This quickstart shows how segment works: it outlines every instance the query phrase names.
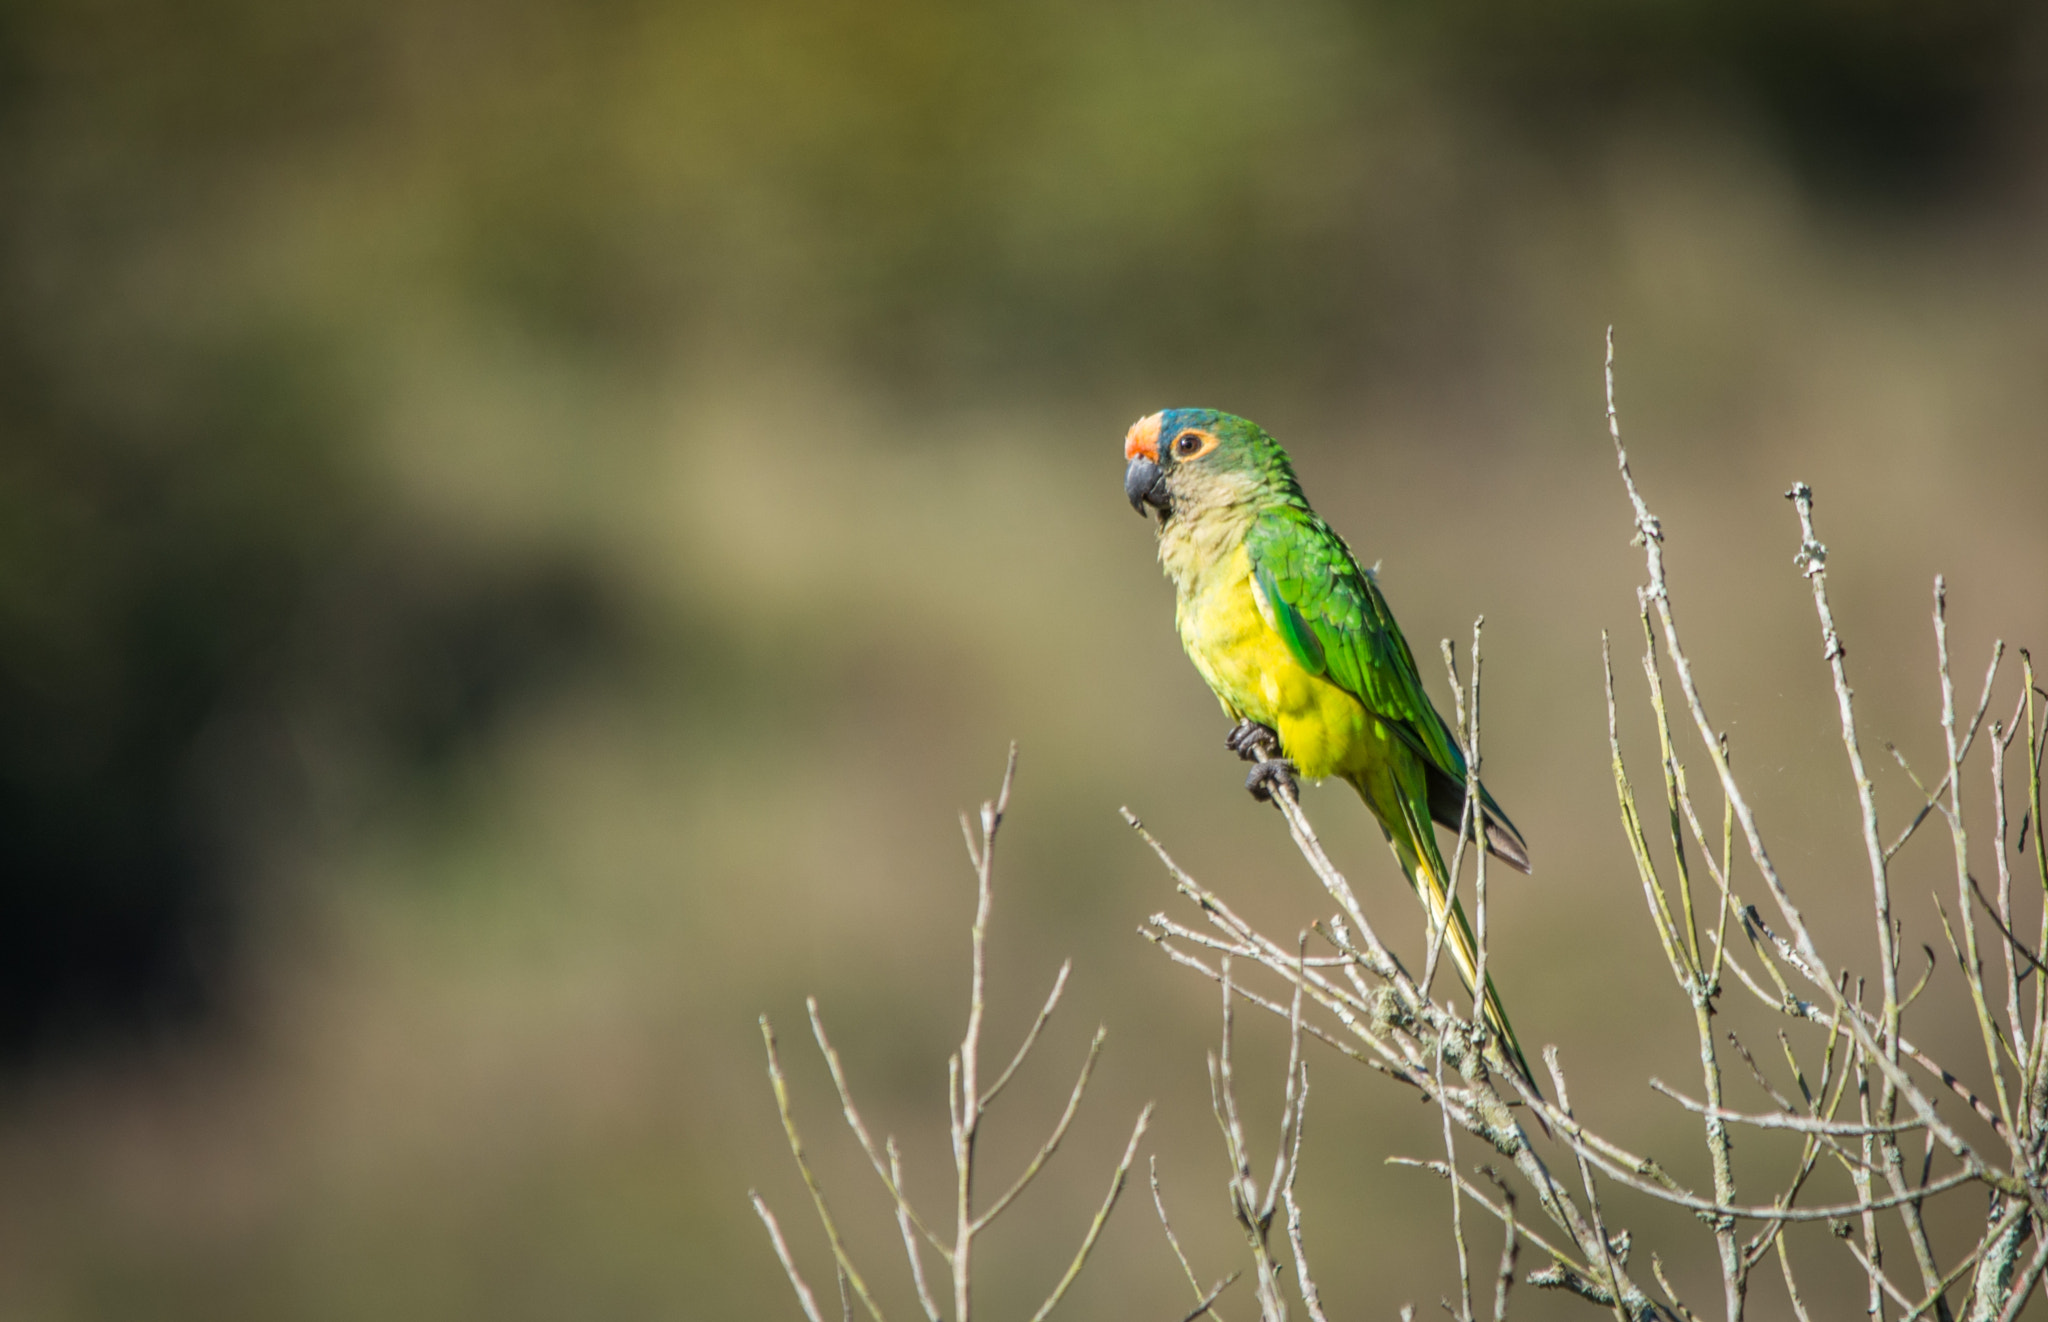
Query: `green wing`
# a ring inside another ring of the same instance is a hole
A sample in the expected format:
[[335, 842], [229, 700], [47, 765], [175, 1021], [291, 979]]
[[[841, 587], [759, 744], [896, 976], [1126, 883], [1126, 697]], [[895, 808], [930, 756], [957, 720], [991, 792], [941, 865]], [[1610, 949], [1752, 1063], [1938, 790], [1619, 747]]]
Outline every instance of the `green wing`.
[[[1424, 691], [1411, 651], [1372, 575], [1359, 565], [1339, 536], [1310, 509], [1283, 503], [1262, 514], [1245, 539], [1255, 578], [1274, 614], [1276, 627], [1298, 661], [1313, 674], [1322, 675], [1357, 697], [1418, 753], [1428, 767], [1429, 815], [1454, 831], [1459, 826], [1465, 803], [1466, 766], [1459, 742]], [[1526, 843], [1482, 784], [1481, 799], [1488, 848], [1520, 870], [1529, 871]]]
[[1256, 581], [1274, 613], [1277, 628], [1299, 662], [1312, 673], [1321, 674], [1360, 699], [1442, 774], [1462, 784], [1466, 768], [1458, 743], [1425, 692], [1409, 647], [1371, 575], [1361, 568], [1339, 536], [1312, 511], [1292, 505], [1278, 505], [1261, 516], [1245, 539]]

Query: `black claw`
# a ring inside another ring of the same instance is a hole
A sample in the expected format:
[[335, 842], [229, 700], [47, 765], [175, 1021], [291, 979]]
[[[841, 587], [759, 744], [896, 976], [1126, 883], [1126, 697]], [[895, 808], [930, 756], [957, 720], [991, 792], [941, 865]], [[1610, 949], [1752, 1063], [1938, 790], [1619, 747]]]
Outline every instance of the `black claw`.
[[1247, 719], [1239, 722], [1226, 736], [1226, 747], [1243, 760], [1253, 762], [1267, 761], [1279, 754], [1279, 743], [1276, 732], [1270, 727]]
[[1275, 786], [1284, 786], [1290, 797], [1298, 797], [1295, 764], [1283, 758], [1266, 758], [1256, 762], [1246, 779], [1246, 788], [1257, 801], [1270, 802]]

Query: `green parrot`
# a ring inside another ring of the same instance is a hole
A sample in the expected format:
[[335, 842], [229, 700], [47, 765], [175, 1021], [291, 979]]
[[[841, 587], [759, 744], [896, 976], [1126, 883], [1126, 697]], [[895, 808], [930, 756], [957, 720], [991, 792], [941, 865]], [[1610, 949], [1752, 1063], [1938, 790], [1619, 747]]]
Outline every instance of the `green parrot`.
[[[1171, 409], [1142, 418], [1126, 434], [1126, 495], [1139, 513], [1156, 513], [1158, 555], [1177, 592], [1176, 624], [1187, 654], [1236, 725], [1226, 741], [1232, 751], [1255, 764], [1246, 787], [1264, 800], [1276, 781], [1337, 776], [1351, 783], [1371, 810], [1435, 925], [1450, 904], [1449, 944], [1468, 991], [1478, 979], [1475, 939], [1449, 884], [1432, 822], [1458, 829], [1465, 808], [1467, 769], [1459, 742], [1424, 691], [1413, 656], [1374, 578], [1305, 498], [1282, 446], [1247, 419], [1208, 409]], [[1482, 786], [1480, 816], [1487, 850], [1524, 874], [1530, 865], [1521, 835]], [[1534, 1078], [1489, 977], [1482, 1006], [1509, 1059], [1533, 1089]]]

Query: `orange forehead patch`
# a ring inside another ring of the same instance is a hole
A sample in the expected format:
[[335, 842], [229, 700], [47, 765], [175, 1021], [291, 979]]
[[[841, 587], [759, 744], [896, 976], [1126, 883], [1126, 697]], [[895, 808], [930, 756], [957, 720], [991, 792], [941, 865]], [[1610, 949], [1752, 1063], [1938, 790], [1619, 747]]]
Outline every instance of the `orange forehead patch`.
[[1163, 415], [1156, 413], [1139, 420], [1128, 430], [1124, 452], [1127, 462], [1142, 457], [1157, 463], [1159, 457], [1159, 444]]

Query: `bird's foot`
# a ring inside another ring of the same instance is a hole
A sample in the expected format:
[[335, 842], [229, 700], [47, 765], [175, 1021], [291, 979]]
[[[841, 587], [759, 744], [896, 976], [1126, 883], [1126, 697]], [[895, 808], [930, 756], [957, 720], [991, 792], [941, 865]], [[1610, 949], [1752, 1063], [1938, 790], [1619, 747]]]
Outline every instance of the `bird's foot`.
[[1239, 722], [1226, 736], [1226, 747], [1244, 761], [1263, 762], [1278, 756], [1279, 744], [1276, 732], [1269, 726], [1247, 719]]
[[1298, 797], [1296, 769], [1292, 762], [1283, 758], [1259, 758], [1248, 775], [1245, 788], [1255, 799], [1262, 802], [1271, 801], [1276, 786], [1283, 786], [1290, 798]]

